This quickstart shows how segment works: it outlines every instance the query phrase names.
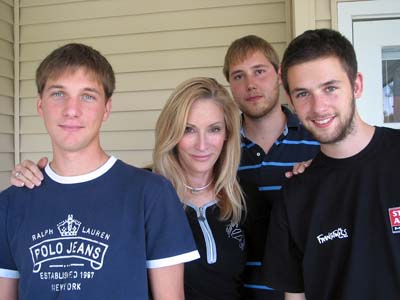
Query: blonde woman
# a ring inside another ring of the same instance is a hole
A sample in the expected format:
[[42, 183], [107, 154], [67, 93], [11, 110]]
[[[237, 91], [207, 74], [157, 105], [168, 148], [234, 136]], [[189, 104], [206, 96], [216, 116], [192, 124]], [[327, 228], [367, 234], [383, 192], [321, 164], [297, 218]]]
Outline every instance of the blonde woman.
[[194, 78], [181, 83], [172, 94], [161, 113], [156, 126], [156, 143], [153, 155], [153, 171], [166, 177], [172, 182], [184, 206], [201, 256], [200, 260], [185, 265], [185, 299], [238, 299], [241, 285], [240, 277], [245, 263], [245, 243], [244, 236], [240, 223], [243, 212], [243, 197], [236, 178], [236, 174], [240, 159], [239, 111], [225, 88], [212, 78]]
[[[239, 186], [236, 175], [240, 159], [240, 117], [238, 109], [225, 88], [212, 78], [199, 77], [190, 79], [180, 84], [171, 95], [161, 113], [156, 125], [155, 136], [156, 140], [153, 155], [153, 171], [164, 176], [172, 182], [184, 206], [201, 258], [195, 261], [185, 264], [184, 282], [185, 286], [185, 298], [189, 300], [222, 299], [239, 299], [242, 286], [241, 277], [245, 263], [245, 241], [242, 226], [244, 211], [243, 195]], [[33, 185], [25, 179], [33, 177], [39, 171], [33, 163], [24, 161], [23, 165], [28, 166], [31, 172], [19, 164], [16, 169], [22, 181], [16, 182], [15, 175], [12, 181], [15, 185]]]

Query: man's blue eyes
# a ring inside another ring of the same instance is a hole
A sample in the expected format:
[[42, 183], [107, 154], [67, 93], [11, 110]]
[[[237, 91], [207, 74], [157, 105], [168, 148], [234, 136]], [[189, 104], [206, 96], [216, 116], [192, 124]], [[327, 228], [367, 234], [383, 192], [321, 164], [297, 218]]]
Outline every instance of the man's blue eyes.
[[329, 92], [332, 92], [338, 89], [336, 88], [338, 87], [333, 86], [329, 86], [325, 89]]
[[300, 98], [305, 97], [309, 94], [306, 92], [301, 92], [296, 94], [296, 98]]
[[90, 100], [94, 99], [94, 97], [90, 95], [85, 95], [82, 97], [86, 100]]
[[[82, 95], [81, 98], [86, 101], [90, 101], [95, 99], [96, 98], [91, 95], [90, 95], [84, 94], [86, 95]], [[66, 95], [62, 92], [57, 91], [59, 92], [54, 92], [52, 95], [52, 96], [57, 97], [63, 97]]]
[[[303, 98], [309, 96], [309, 92], [305, 91], [301, 91], [303, 92], [299, 92], [294, 96], [297, 98]], [[335, 92], [338, 88], [339, 87], [333, 86], [329, 86], [324, 89], [324, 91], [327, 93], [331, 93]]]

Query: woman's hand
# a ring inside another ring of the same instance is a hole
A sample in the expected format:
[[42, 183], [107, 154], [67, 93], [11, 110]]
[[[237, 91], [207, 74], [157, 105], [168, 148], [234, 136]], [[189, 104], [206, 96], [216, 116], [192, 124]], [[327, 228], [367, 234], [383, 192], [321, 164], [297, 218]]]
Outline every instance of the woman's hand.
[[29, 160], [25, 160], [21, 163], [16, 165], [14, 169], [11, 173], [10, 183], [15, 186], [20, 187], [25, 186], [32, 189], [36, 186], [40, 186], [41, 182], [43, 179], [43, 175], [41, 170], [47, 165], [48, 161], [48, 157], [44, 157], [39, 160], [37, 164]]
[[288, 178], [290, 178], [296, 175], [303, 173], [310, 165], [312, 161], [312, 159], [298, 163], [296, 163], [293, 167], [292, 171], [289, 171], [285, 173], [285, 176]]

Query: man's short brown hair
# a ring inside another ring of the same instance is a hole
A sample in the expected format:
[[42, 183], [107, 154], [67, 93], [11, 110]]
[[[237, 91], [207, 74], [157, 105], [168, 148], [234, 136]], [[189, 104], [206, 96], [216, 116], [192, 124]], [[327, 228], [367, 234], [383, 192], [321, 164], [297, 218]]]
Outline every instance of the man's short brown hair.
[[265, 56], [274, 67], [277, 72], [279, 67], [279, 57], [274, 48], [268, 42], [261, 38], [257, 36], [253, 35], [248, 35], [233, 41], [229, 48], [225, 56], [225, 60], [223, 70], [224, 75], [229, 83], [230, 66], [244, 60], [255, 52], [259, 51], [265, 55]]
[[97, 80], [102, 84], [106, 97], [106, 101], [111, 97], [115, 89], [115, 76], [112, 67], [105, 57], [98, 51], [87, 45], [75, 43], [70, 43], [58, 48], [49, 54], [40, 64], [36, 72], [36, 78], [37, 92], [41, 95], [46, 84], [49, 78], [56, 78], [67, 71], [74, 71], [79, 68], [83, 68], [94, 75]]

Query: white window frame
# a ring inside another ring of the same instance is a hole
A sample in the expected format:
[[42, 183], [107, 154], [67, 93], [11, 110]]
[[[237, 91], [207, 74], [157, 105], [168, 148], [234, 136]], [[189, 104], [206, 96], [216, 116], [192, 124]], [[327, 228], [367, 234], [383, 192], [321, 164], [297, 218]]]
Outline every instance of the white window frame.
[[338, 2], [338, 31], [340, 32], [353, 43], [353, 22], [360, 20], [376, 19], [395, 18], [400, 18], [400, 1], [396, 0], [375, 0], [373, 1], [366, 1], [344, 2]]

